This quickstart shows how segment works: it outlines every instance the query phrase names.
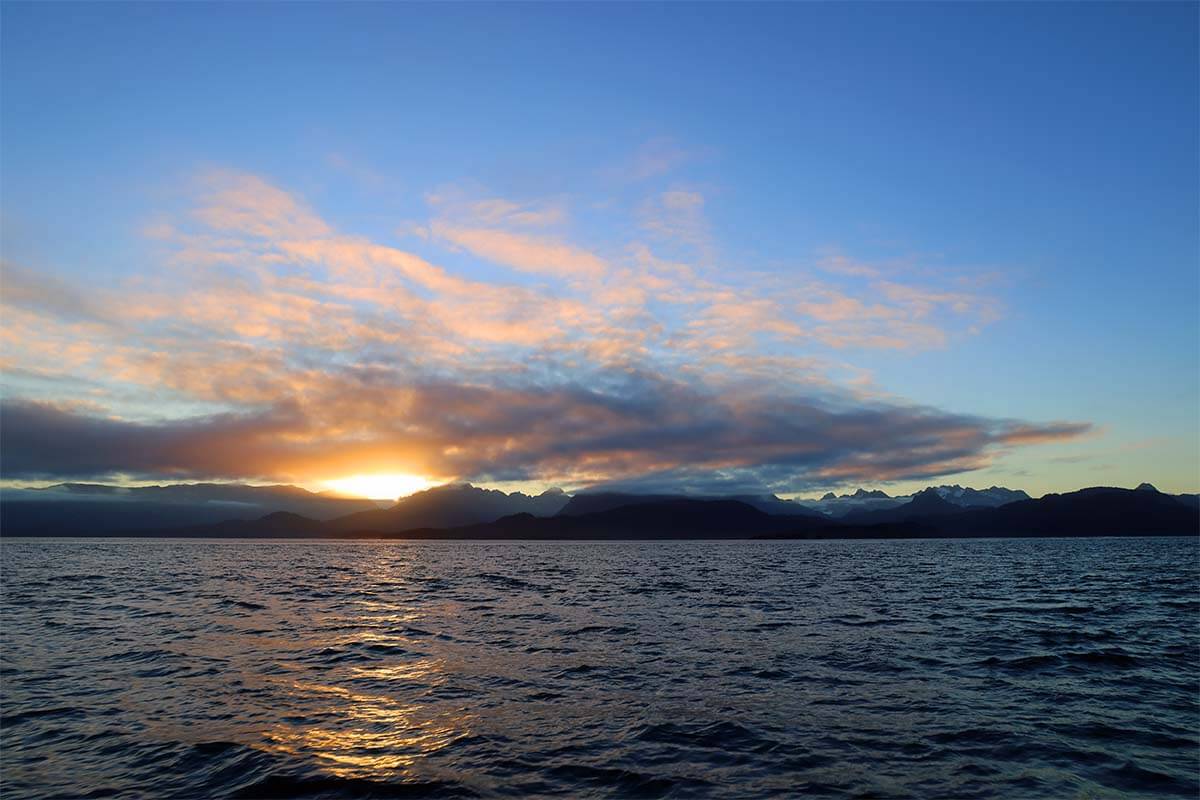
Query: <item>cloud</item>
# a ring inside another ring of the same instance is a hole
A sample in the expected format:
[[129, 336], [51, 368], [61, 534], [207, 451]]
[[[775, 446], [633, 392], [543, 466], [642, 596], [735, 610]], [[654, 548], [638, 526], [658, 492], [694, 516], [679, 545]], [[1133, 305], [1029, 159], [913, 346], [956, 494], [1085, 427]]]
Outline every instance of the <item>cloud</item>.
[[508, 266], [523, 272], [570, 278], [599, 278], [608, 268], [603, 260], [589, 252], [546, 237], [536, 237], [499, 229], [458, 227], [436, 221], [429, 227], [434, 235], [487, 260]]
[[644, 202], [640, 211], [641, 227], [653, 236], [666, 241], [685, 245], [702, 251], [706, 259], [711, 259], [712, 241], [708, 222], [704, 212], [706, 199], [702, 193], [690, 190], [674, 189], [659, 194]]
[[228, 414], [156, 424], [139, 423], [78, 413], [46, 402], [5, 401], [0, 408], [0, 447], [4, 452], [4, 477], [53, 478], [96, 475], [149, 475], [171, 477], [230, 474], [231, 455], [239, 451], [253, 459], [257, 448], [271, 445], [294, 424], [294, 413], [289, 410], [253, 415]]
[[213, 230], [262, 238], [306, 238], [327, 235], [329, 227], [306, 206], [298, 201], [290, 194], [253, 175], [225, 170], [213, 170], [200, 176], [198, 181], [203, 193], [202, 204], [193, 212], [195, 217]]
[[[787, 276], [660, 256], [654, 245], [634, 240], [596, 255], [565, 237], [566, 200], [516, 202], [488, 194], [445, 191], [429, 200], [434, 214], [421, 253], [336, 228], [299, 197], [259, 177], [218, 170], [203, 177], [191, 213], [155, 222], [152, 233], [169, 254], [159, 270], [102, 290], [5, 264], [0, 292], [5, 324], [0, 332], [7, 399], [1, 422], [5, 477], [42, 478], [114, 476], [316, 480], [379, 469], [476, 480], [534, 480], [579, 486], [614, 481], [674, 481], [696, 487], [716, 481], [792, 492], [810, 485], [942, 475], [978, 468], [1014, 448], [1081, 436], [1089, 426], [978, 418], [881, 399], [869, 392], [870, 376], [844, 362], [839, 349], [944, 347], [997, 312], [993, 300], [962, 288], [920, 284], [857, 269], [834, 286], [805, 273]], [[679, 241], [707, 239], [703, 194], [678, 188], [653, 195], [659, 233]], [[535, 285], [499, 269], [456, 270], [437, 262], [443, 246], [540, 278]], [[51, 401], [66, 396], [88, 399], [88, 409]], [[29, 388], [59, 386], [46, 395]]]
[[537, 207], [533, 206], [525, 206], [497, 198], [491, 198], [474, 203], [470, 210], [472, 214], [490, 224], [505, 224], [521, 226], [543, 227], [563, 223], [567, 217], [565, 208], [558, 204], [548, 204]]
[[563, 197], [524, 199], [516, 199], [498, 196], [473, 183], [446, 185], [425, 195], [424, 199], [438, 219], [446, 223], [464, 227], [543, 228], [558, 226], [568, 221], [569, 217], [567, 200]]
[[837, 396], [726, 395], [717, 390], [650, 374], [606, 373], [587, 381], [543, 386], [494, 378], [490, 384], [442, 382], [407, 383], [396, 373], [348, 372], [258, 412], [213, 415], [163, 422], [143, 422], [98, 416], [37, 402], [6, 401], [0, 414], [6, 478], [44, 479], [103, 475], [312, 479], [329, 474], [329, 469], [395, 464], [426, 474], [486, 480], [541, 480], [579, 486], [610, 481], [672, 478], [678, 488], [694, 488], [723, 475], [775, 491], [794, 491], [823, 484], [931, 478], [989, 465], [998, 448], [1035, 436], [1040, 441], [1067, 440], [1089, 431], [1089, 425], [1058, 423], [1043, 426], [951, 414], [928, 408], [882, 403], [859, 405]]
[[360, 160], [339, 152], [332, 152], [326, 155], [325, 162], [333, 169], [345, 175], [362, 187], [371, 191], [382, 191], [390, 184], [383, 175]]
[[1056, 423], [1045, 425], [1032, 425], [1021, 423], [1014, 423], [996, 441], [1008, 444], [1040, 444], [1076, 438], [1092, 431], [1094, 426], [1069, 423]]
[[875, 266], [853, 260], [841, 254], [832, 254], [820, 260], [817, 266], [824, 271], [834, 274], [853, 277], [876, 278], [881, 275], [881, 270]]
[[43, 271], [35, 271], [7, 261], [0, 260], [0, 298], [5, 305], [42, 312], [60, 318], [75, 321], [109, 322], [113, 321], [104, 304], [95, 300], [89, 293], [77, 288], [61, 278]]
[[647, 141], [640, 146], [629, 161], [614, 172], [626, 181], [641, 181], [667, 174], [687, 163], [705, 155], [705, 151], [698, 148], [686, 148], [676, 140], [670, 137], [657, 137]]

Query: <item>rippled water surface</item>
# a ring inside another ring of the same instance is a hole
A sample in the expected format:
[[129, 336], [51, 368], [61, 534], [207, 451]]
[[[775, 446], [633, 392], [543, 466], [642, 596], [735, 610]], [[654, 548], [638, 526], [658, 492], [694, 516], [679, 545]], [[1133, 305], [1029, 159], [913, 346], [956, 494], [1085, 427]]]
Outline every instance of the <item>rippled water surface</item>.
[[1196, 797], [1200, 790], [1200, 547], [1197, 540], [1181, 538], [852, 542], [490, 543], [7, 540], [2, 543], [0, 789], [5, 800], [30, 797], [810, 796], [815, 797]]

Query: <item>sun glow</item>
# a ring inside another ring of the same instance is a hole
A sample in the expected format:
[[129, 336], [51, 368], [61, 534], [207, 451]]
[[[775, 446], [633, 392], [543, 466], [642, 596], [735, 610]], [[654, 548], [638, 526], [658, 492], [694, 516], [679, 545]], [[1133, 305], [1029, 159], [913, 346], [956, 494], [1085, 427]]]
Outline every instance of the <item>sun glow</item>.
[[430, 487], [432, 483], [421, 476], [399, 473], [379, 474], [357, 475], [334, 480], [325, 481], [325, 486], [339, 493], [357, 496], [375, 500], [393, 500]]

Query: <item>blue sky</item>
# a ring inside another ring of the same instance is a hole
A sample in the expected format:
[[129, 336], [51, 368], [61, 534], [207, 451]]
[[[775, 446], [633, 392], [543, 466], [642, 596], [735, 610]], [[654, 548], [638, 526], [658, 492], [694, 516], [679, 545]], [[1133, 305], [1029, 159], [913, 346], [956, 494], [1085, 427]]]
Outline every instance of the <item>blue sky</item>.
[[[873, 483], [902, 490], [938, 481], [1021, 486], [1036, 494], [1087, 485], [1153, 483], [1180, 492], [1200, 489], [1200, 327], [1198, 13], [1195, 4], [359, 5], [7, 4], [2, 8], [0, 170], [6, 305], [4, 401], [54, 432], [87, 423], [102, 442], [155, 438], [162, 457], [51, 461], [7, 459], [5, 479], [286, 479], [313, 485], [358, 468], [529, 486], [622, 481], [764, 487], [787, 494]], [[262, 457], [219, 459], [187, 437], [211, 436], [264, 419]], [[478, 390], [490, 393], [450, 422], [418, 416]], [[345, 333], [337, 342], [293, 320], [302, 306]], [[471, 286], [418, 274], [407, 255]], [[746, 434], [783, 417], [779, 438]], [[793, 424], [814, 408], [834, 415], [823, 423]], [[671, 403], [684, 396], [698, 411], [682, 420]], [[342, 403], [368, 383], [372, 403]], [[241, 388], [216, 390], [240, 370]], [[921, 433], [896, 437], [919, 417]]]

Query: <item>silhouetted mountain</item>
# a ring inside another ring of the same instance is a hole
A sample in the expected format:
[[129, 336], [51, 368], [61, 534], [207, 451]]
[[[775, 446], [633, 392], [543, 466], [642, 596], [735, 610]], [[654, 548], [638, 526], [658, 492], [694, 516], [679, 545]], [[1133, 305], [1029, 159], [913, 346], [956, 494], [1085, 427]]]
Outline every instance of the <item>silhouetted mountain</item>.
[[936, 521], [933, 526], [941, 533], [1008, 536], [1043, 536], [1193, 534], [1200, 532], [1200, 513], [1177, 498], [1154, 491], [1101, 487], [1094, 487], [1063, 494], [1050, 494], [1038, 499], [1015, 502], [997, 508], [968, 510], [951, 518]]
[[644, 495], [613, 492], [583, 492], [572, 497], [558, 514], [562, 516], [576, 516], [604, 511], [625, 506], [680, 500], [702, 500], [709, 501], [724, 500], [738, 502], [748, 505], [768, 514], [788, 516], [795, 515], [821, 517], [818, 512], [799, 503], [779, 498], [773, 494], [761, 495], [740, 495], [728, 497], [703, 497], [699, 498], [682, 495]]
[[559, 489], [548, 490], [536, 496], [515, 492], [508, 494], [498, 490], [483, 489], [464, 483], [435, 487], [403, 498], [390, 508], [366, 511], [333, 520], [328, 527], [331, 532], [343, 532], [361, 530], [392, 532], [415, 528], [445, 528], [491, 522], [508, 515], [527, 513], [537, 516], [551, 516], [559, 512], [568, 502], [568, 497]]
[[159, 531], [156, 535], [195, 537], [290, 537], [460, 539], [661, 539], [749, 538], [791, 530], [809, 531], [829, 525], [823, 517], [773, 516], [738, 501], [668, 498], [608, 509], [588, 514], [539, 517], [526, 512], [507, 516], [485, 523], [461, 526], [425, 526], [409, 529], [358, 527], [358, 523], [368, 523], [381, 520], [389, 524], [392, 520], [386, 517], [369, 517], [359, 514], [324, 523], [318, 521], [275, 514], [254, 521], [231, 521], [208, 526], [195, 526]]
[[170, 529], [161, 532], [163, 536], [182, 537], [225, 538], [319, 538], [329, 535], [328, 522], [312, 519], [288, 512], [275, 512], [253, 520], [227, 520], [216, 524], [191, 526]]
[[630, 505], [640, 505], [648, 503], [688, 499], [682, 495], [644, 495], [616, 492], [582, 492], [571, 497], [561, 510], [557, 512], [559, 516], [577, 516], [599, 512]]
[[620, 506], [590, 513], [540, 518], [525, 514], [506, 517], [491, 523], [444, 530], [405, 531], [401, 536], [416, 538], [522, 539], [681, 539], [748, 538], [791, 530], [811, 530], [828, 525], [826, 520], [805, 517], [769, 515], [747, 504], [731, 500], [709, 500], [685, 498], [667, 498]]
[[1039, 499], [1019, 501], [993, 508], [956, 508], [941, 498], [928, 496], [934, 489], [927, 489], [906, 506], [883, 513], [858, 515], [857, 519], [841, 519], [836, 527], [771, 535], [771, 538], [876, 538], [1031, 537], [1197, 535], [1200, 531], [1200, 506], [1191, 506], [1190, 495], [1176, 497], [1143, 490], [1095, 487], [1064, 494], [1051, 494]]
[[[135, 517], [141, 527], [121, 528], [111, 515], [105, 519], [106, 528], [66, 530], [61, 526], [32, 524], [22, 529], [5, 528], [6, 535], [123, 534], [155, 536], [395, 538], [572, 539], [783, 538], [857, 538], [1017, 536], [1196, 535], [1200, 528], [1200, 506], [1195, 495], [1172, 496], [1142, 488], [1135, 490], [1099, 487], [990, 507], [960, 508], [947, 500], [937, 486], [921, 491], [899, 507], [854, 513], [840, 520], [804, 514], [770, 514], [738, 500], [593, 494], [588, 502], [620, 504], [592, 512], [554, 514], [567, 504], [562, 492], [549, 492], [533, 497], [455, 484], [408, 497], [388, 509], [354, 513], [325, 522], [289, 512], [276, 512], [252, 519], [229, 519], [211, 524], [180, 524], [177, 515], [153, 530], [145, 529], [147, 516]], [[192, 505], [109, 502], [113, 508], [144, 512], [145, 506], [186, 512]], [[517, 513], [488, 517], [513, 506], [524, 509]], [[762, 502], [786, 506], [779, 498], [756, 498]], [[82, 502], [83, 509], [106, 503], [90, 499]], [[84, 495], [105, 494], [108, 488]], [[30, 501], [30, 508], [47, 505]]]
[[977, 536], [1035, 536], [1196, 535], [1200, 530], [1200, 514], [1175, 497], [1127, 489], [1095, 488], [987, 508], [964, 509], [945, 500], [934, 487], [919, 493], [901, 508], [864, 513], [859, 519], [837, 522], [820, 518], [768, 515], [744, 503], [727, 500], [666, 499], [627, 505], [582, 515], [561, 515], [548, 519], [522, 515], [504, 518], [493, 523], [446, 530], [407, 531], [399, 535], [417, 538], [644, 539], [701, 538], [889, 538]]
[[256, 486], [209, 483], [138, 487], [119, 487], [100, 484], [66, 483], [40, 489], [7, 489], [0, 492], [0, 533], [8, 535], [100, 535], [114, 531], [130, 532], [168, 527], [203, 525], [234, 519], [254, 520], [270, 512], [284, 511], [324, 521], [379, 506], [372, 501], [314, 493], [295, 486]]
[[1186, 506], [1193, 509], [1200, 510], [1200, 494], [1181, 494], [1174, 497]]
[[773, 494], [766, 495], [738, 495], [726, 499], [742, 502], [768, 514], [784, 516], [804, 516], [825, 519], [824, 515], [814, 509], [795, 501], [782, 499]]

